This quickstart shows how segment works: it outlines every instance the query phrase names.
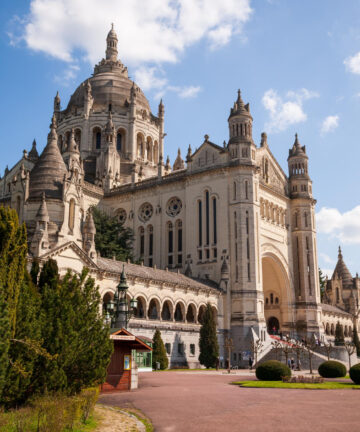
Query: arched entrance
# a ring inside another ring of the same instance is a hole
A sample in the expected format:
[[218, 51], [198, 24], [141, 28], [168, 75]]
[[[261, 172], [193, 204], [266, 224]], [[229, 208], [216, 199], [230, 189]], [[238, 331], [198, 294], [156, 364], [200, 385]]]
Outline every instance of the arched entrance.
[[279, 320], [275, 317], [270, 317], [267, 321], [267, 329], [269, 334], [278, 334], [280, 329], [280, 325]]
[[279, 333], [280, 331], [291, 332], [292, 324], [291, 297], [287, 273], [280, 259], [275, 255], [271, 253], [266, 253], [262, 259], [262, 281], [264, 297], [264, 314], [269, 334]]

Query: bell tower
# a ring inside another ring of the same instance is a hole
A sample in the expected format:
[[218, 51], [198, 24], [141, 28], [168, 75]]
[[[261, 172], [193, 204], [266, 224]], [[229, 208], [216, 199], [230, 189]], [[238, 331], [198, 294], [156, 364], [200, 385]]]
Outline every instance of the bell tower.
[[255, 148], [252, 137], [252, 123], [253, 119], [250, 113], [249, 103], [245, 105], [242, 99], [240, 90], [238, 90], [238, 95], [237, 99], [234, 103], [234, 105], [230, 110], [230, 114], [228, 119], [229, 129], [229, 141], [228, 146], [231, 159], [252, 159], [251, 150]]
[[314, 334], [319, 335], [321, 327], [320, 322], [321, 318], [320, 295], [315, 224], [315, 207], [316, 201], [312, 195], [312, 182], [308, 173], [308, 159], [305, 146], [301, 146], [296, 133], [294, 143], [292, 147], [289, 151], [288, 163], [289, 173], [289, 181], [291, 204], [291, 212], [290, 219], [293, 255], [295, 303], [296, 309], [296, 325], [298, 334], [308, 337]]
[[115, 62], [118, 60], [118, 53], [117, 46], [118, 40], [117, 35], [114, 29], [114, 24], [112, 24], [112, 27], [107, 36], [106, 60], [109, 60]]

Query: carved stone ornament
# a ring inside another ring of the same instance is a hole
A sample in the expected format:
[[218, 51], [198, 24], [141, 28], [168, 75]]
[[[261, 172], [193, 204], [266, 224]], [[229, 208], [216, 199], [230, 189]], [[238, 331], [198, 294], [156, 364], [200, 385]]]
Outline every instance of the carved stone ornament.
[[182, 207], [182, 203], [180, 199], [177, 197], [173, 197], [168, 201], [167, 206], [166, 212], [169, 216], [174, 217], [178, 215], [181, 211]]
[[116, 212], [117, 217], [119, 222], [122, 224], [126, 221], [127, 215], [126, 210], [122, 208], [120, 210], [119, 208]]
[[152, 217], [153, 213], [153, 208], [151, 204], [149, 203], [145, 203], [143, 204], [142, 204], [139, 210], [139, 219], [143, 222], [147, 222]]

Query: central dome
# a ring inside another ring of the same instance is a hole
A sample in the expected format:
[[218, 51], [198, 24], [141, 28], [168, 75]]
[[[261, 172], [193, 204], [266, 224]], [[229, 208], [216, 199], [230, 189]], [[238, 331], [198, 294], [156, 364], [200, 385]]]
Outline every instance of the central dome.
[[[97, 73], [92, 77], [82, 83], [75, 91], [71, 97], [66, 111], [70, 111], [74, 108], [83, 108], [86, 94], [87, 82], [90, 82], [92, 96], [94, 100], [92, 107], [94, 111], [107, 111], [110, 104], [113, 112], [118, 108], [124, 108], [130, 103], [130, 94], [133, 83], [123, 72], [115, 70], [116, 71], [106, 71]], [[137, 103], [140, 107], [150, 112], [150, 108], [149, 103], [141, 89], [136, 86]]]
[[117, 47], [118, 39], [113, 26], [106, 38], [107, 46], [105, 58], [100, 61], [95, 67], [93, 76], [81, 84], [75, 91], [71, 97], [66, 111], [70, 112], [84, 107], [85, 99], [88, 95], [89, 87], [93, 98], [92, 108], [94, 112], [104, 111], [108, 111], [110, 105], [112, 111], [116, 111], [116, 108], [123, 108], [128, 106], [130, 102], [131, 92], [132, 87], [134, 86], [137, 104], [141, 108], [150, 112], [150, 108], [149, 103], [141, 89], [135, 85], [133, 81], [128, 78], [128, 72], [126, 68], [117, 57]]

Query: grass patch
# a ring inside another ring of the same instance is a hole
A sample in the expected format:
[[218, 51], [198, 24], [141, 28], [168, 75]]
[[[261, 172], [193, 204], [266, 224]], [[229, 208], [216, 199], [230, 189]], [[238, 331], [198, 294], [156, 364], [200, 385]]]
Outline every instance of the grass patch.
[[138, 410], [124, 409], [121, 410], [124, 411], [125, 411], [134, 416], [142, 423], [144, 424], [146, 432], [153, 432], [154, 430], [153, 426], [149, 419], [143, 415], [143, 413]]
[[325, 390], [346, 389], [356, 389], [360, 390], [360, 385], [356, 385], [353, 383], [333, 382], [315, 383], [288, 383], [280, 381], [260, 381], [255, 380], [251, 381], [243, 381], [231, 383], [241, 387], [254, 388], [274, 388], [297, 389], [321, 389]]
[[[153, 372], [182, 372], [187, 371], [185, 372], [198, 371], [216, 371], [216, 368], [211, 368], [207, 369], [201, 368], [196, 368], [192, 369], [186, 368], [176, 368], [172, 369], [158, 370], [153, 370]], [[219, 369], [219, 371], [222, 370], [228, 370], [226, 369]]]

